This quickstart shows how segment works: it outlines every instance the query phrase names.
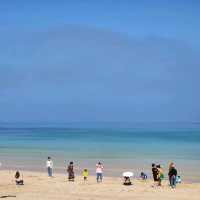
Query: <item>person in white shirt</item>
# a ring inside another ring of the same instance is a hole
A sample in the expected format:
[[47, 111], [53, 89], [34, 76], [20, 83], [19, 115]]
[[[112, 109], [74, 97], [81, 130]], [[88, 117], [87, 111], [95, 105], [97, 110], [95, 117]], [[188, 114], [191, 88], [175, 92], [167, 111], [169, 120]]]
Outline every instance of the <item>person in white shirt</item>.
[[47, 159], [46, 164], [48, 175], [50, 177], [52, 177], [52, 174], [53, 162], [51, 159], [51, 157], [48, 157], [48, 161]]
[[96, 177], [98, 183], [99, 181], [102, 182], [103, 174], [103, 165], [99, 162], [100, 163], [96, 164]]

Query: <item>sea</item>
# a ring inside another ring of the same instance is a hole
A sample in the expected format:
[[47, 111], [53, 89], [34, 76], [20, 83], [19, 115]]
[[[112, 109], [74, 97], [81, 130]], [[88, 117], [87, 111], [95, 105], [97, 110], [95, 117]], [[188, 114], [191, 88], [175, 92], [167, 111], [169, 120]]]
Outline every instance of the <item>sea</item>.
[[184, 182], [200, 182], [200, 124], [198, 123], [124, 123], [114, 122], [116, 123], [53, 123], [49, 124], [35, 123], [30, 124], [24, 123], [0, 123], [0, 170], [13, 170], [46, 171], [45, 165], [48, 155], [52, 158], [54, 165], [54, 172], [66, 174], [66, 167], [70, 161], [74, 161], [75, 171], [76, 175], [80, 175], [82, 170], [87, 168], [90, 174], [95, 174], [95, 164], [100, 161], [104, 166], [104, 176], [113, 176], [120, 177], [124, 171], [132, 171], [137, 179], [142, 171], [146, 173], [151, 178], [151, 163], [160, 164], [164, 169], [166, 180], [167, 178], [168, 168], [169, 162], [174, 162], [178, 172]]

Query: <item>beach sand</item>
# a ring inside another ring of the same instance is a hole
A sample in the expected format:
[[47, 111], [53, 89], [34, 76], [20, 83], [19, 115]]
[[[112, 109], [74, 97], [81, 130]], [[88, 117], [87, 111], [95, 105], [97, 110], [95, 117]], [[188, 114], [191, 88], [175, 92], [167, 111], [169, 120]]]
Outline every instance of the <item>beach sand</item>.
[[95, 176], [90, 176], [86, 182], [83, 181], [82, 177], [76, 177], [75, 182], [67, 182], [67, 176], [63, 174], [54, 174], [55, 177], [51, 178], [47, 177], [47, 174], [43, 172], [29, 172], [27, 171], [23, 172], [23, 177], [25, 182], [25, 186], [16, 186], [14, 178], [14, 171], [8, 171], [2, 170], [0, 173], [0, 196], [8, 195], [12, 195], [17, 197], [9, 197], [5, 199], [34, 200], [47, 200], [54, 199], [65, 200], [63, 199], [82, 200], [86, 199], [89, 200], [95, 200], [102, 199], [100, 200], [113, 199], [130, 199], [141, 200], [145, 199], [152, 200], [167, 200], [171, 199], [178, 200], [200, 200], [200, 183], [184, 183], [177, 185], [177, 189], [172, 189], [168, 186], [168, 182], [166, 181], [163, 182], [163, 186], [154, 188], [152, 186], [152, 180], [145, 181], [137, 180], [133, 180], [133, 186], [126, 186], [122, 185], [122, 179], [114, 177], [105, 177], [102, 183], [96, 183]]

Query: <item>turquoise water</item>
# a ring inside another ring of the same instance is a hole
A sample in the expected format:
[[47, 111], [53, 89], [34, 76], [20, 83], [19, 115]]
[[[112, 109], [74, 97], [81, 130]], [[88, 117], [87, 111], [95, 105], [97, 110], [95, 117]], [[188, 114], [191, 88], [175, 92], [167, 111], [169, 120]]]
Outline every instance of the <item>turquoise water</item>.
[[4, 127], [0, 128], [0, 161], [2, 164], [2, 168], [13, 169], [44, 170], [46, 157], [50, 156], [54, 159], [55, 170], [62, 172], [66, 164], [73, 159], [78, 174], [82, 168], [87, 167], [93, 174], [95, 163], [100, 160], [105, 164], [105, 175], [118, 175], [124, 170], [131, 170], [138, 174], [141, 170], [150, 173], [151, 167], [151, 163], [154, 162], [161, 164], [167, 169], [167, 166], [170, 161], [174, 161], [183, 177], [188, 180], [200, 181], [200, 173], [198, 170], [200, 166], [200, 129], [197, 125], [188, 127], [143, 127], [139, 126], [133, 127], [122, 127], [118, 128], [108, 127], [94, 127], [88, 128], [84, 127], [78, 128], [69, 127], [55, 128], [34, 127], [30, 128], [26, 127]]

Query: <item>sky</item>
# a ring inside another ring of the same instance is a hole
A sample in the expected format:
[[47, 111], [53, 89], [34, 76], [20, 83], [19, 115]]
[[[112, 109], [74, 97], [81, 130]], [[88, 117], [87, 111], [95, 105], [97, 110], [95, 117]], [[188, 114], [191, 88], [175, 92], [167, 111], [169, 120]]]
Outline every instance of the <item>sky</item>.
[[200, 99], [199, 86], [200, 62], [199, 58], [200, 52], [200, 0], [170, 0], [166, 1], [150, 0], [131, 0], [70, 0], [62, 1], [28, 0], [0, 0], [0, 122], [130, 122], [176, 122], [180, 121], [195, 122], [200, 121]]

